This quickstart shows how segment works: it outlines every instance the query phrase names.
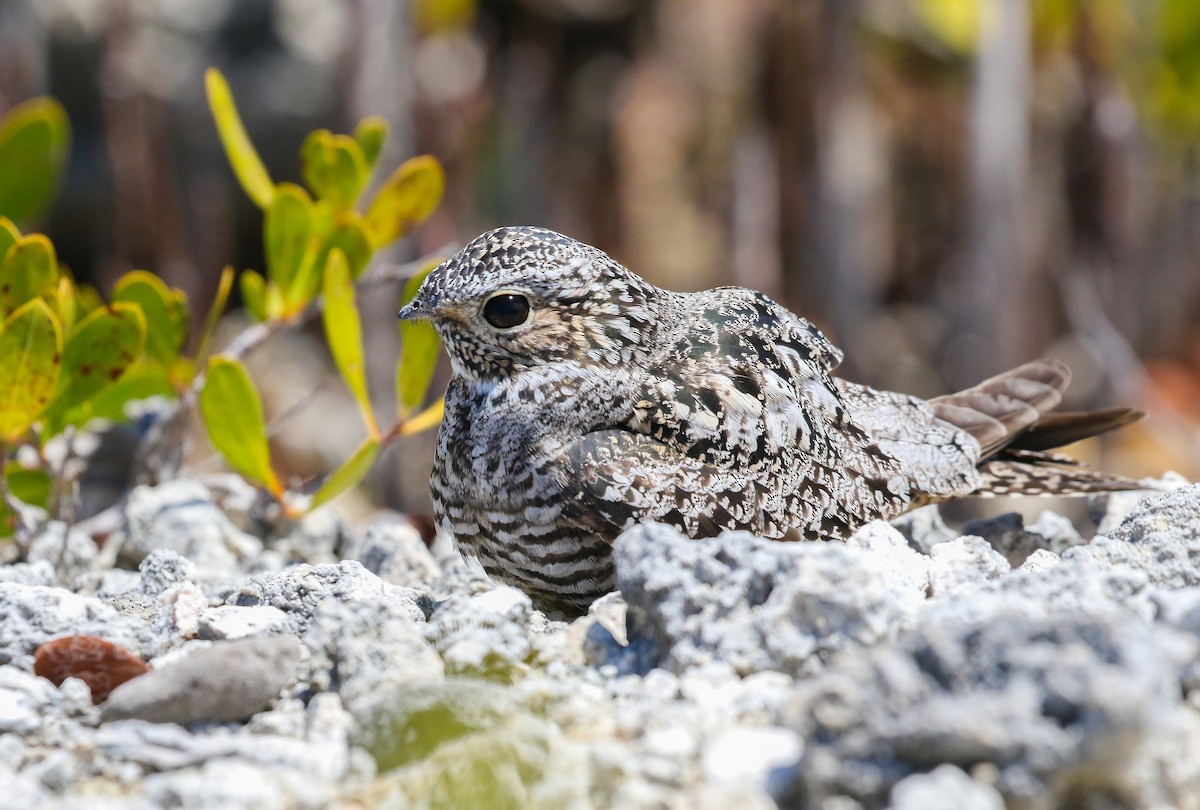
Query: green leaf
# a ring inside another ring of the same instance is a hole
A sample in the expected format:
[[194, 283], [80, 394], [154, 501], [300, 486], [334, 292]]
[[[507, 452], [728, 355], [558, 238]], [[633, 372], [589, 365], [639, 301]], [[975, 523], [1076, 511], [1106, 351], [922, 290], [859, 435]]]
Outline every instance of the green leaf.
[[264, 232], [264, 242], [267, 267], [267, 278], [282, 291], [285, 308], [284, 316], [290, 315], [304, 308], [316, 293], [300, 288], [307, 284], [305, 266], [316, 261], [312, 224], [312, 203], [305, 190], [292, 184], [280, 184], [274, 200], [266, 213]]
[[311, 132], [301, 147], [302, 171], [305, 181], [317, 197], [329, 202], [335, 210], [346, 210], [354, 205], [368, 178], [369, 168], [362, 148], [357, 141], [346, 135], [335, 135], [324, 129]]
[[369, 207], [365, 216], [372, 243], [377, 248], [395, 241], [426, 220], [439, 204], [444, 190], [444, 174], [440, 164], [434, 157], [426, 155], [413, 158], [402, 164], [384, 183]]
[[380, 452], [381, 444], [378, 437], [369, 436], [344, 463], [327, 478], [313, 496], [310, 507], [314, 509], [358, 484], [369, 472]]
[[60, 325], [65, 331], [71, 330], [76, 323], [77, 305], [75, 286], [73, 280], [68, 276], [64, 274], [59, 279], [58, 285], [55, 296], [56, 308], [56, 313], [59, 319]]
[[[436, 367], [440, 342], [436, 330], [427, 320], [411, 321], [399, 321], [401, 337], [401, 354], [397, 372], [397, 398], [400, 420], [405, 421], [420, 407], [425, 398]], [[427, 263], [418, 273], [408, 280], [404, 291], [403, 305], [412, 300], [427, 275], [442, 262], [439, 258]]]
[[239, 288], [243, 306], [253, 319], [260, 322], [267, 320], [266, 301], [266, 280], [258, 273], [251, 270], [245, 270], [239, 278]]
[[60, 386], [48, 413], [48, 435], [55, 435], [70, 422], [62, 417], [108, 387], [115, 384], [142, 355], [147, 339], [147, 321], [138, 303], [121, 301], [89, 313], [72, 331], [64, 346]]
[[66, 114], [58, 102], [48, 98], [35, 98], [17, 106], [0, 123], [0, 214], [17, 222], [27, 222], [43, 212], [57, 190], [69, 147], [70, 127]]
[[228, 85], [223, 75], [214, 68], [209, 68], [204, 76], [209, 105], [228, 159], [240, 184], [254, 203], [264, 210], [273, 200], [275, 189], [267, 171], [247, 134]]
[[32, 234], [19, 239], [7, 252], [0, 267], [0, 317], [6, 316], [31, 300], [55, 290], [58, 282], [57, 262], [53, 245], [48, 238], [40, 234]]
[[202, 362], [206, 359], [208, 351], [221, 317], [227, 307], [232, 288], [234, 276], [234, 270], [232, 266], [226, 266], [223, 271], [203, 328], [196, 353], [196, 360]]
[[270, 464], [269, 449], [261, 400], [243, 365], [234, 358], [215, 356], [209, 360], [204, 386], [199, 395], [199, 406], [206, 432], [212, 445], [221, 453], [232, 468], [251, 480], [261, 484], [277, 497], [282, 496], [283, 490]]
[[324, 267], [328, 259], [328, 252], [334, 248], [340, 249], [345, 255], [350, 267], [350, 272], [353, 279], [359, 278], [366, 269], [374, 252], [366, 231], [365, 220], [355, 212], [348, 212], [344, 219], [326, 241], [325, 250], [320, 266]]
[[370, 402], [366, 381], [360, 317], [356, 306], [354, 289], [345, 255], [337, 248], [330, 252], [324, 275], [323, 294], [324, 298], [323, 319], [327, 340], [337, 367], [360, 408], [369, 435], [378, 436], [379, 432]]
[[376, 163], [386, 141], [389, 129], [386, 119], [376, 116], [370, 116], [361, 120], [355, 130], [354, 137], [361, 149], [368, 168], [373, 168]]
[[179, 357], [187, 336], [188, 318], [186, 303], [181, 292], [172, 290], [160, 278], [146, 271], [136, 270], [125, 274], [115, 283], [112, 298], [114, 302], [130, 302], [139, 306], [145, 319], [146, 352], [151, 358], [169, 366]]
[[413, 416], [399, 423], [394, 432], [394, 436], [403, 436], [412, 435], [437, 426], [443, 420], [445, 401], [443, 397]]
[[0, 335], [0, 438], [10, 444], [21, 438], [48, 405], [57, 385], [62, 363], [62, 334], [58, 323], [48, 304], [43, 299], [34, 299], [20, 307], [5, 320]]
[[4, 217], [0, 216], [0, 260], [1, 262], [8, 251], [21, 237], [21, 233], [11, 221]]
[[106, 419], [116, 422], [123, 422], [129, 418], [126, 409], [128, 403], [157, 396], [175, 399], [179, 395], [171, 380], [171, 370], [156, 363], [139, 362], [131, 368], [113, 384], [103, 389], [79, 406], [64, 413], [59, 418], [62, 425], [82, 425], [93, 419]]
[[77, 318], [104, 305], [101, 297], [97, 291], [93, 286], [86, 284], [80, 284], [75, 286], [75, 298], [76, 316]]

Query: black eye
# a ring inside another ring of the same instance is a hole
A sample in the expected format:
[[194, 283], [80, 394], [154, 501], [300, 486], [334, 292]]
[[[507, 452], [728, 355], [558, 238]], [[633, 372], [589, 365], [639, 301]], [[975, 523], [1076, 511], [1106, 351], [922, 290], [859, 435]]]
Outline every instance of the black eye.
[[506, 329], [515, 327], [523, 323], [529, 318], [530, 306], [528, 299], [524, 296], [516, 293], [498, 293], [489, 298], [484, 304], [482, 312], [485, 319], [490, 325], [498, 329]]

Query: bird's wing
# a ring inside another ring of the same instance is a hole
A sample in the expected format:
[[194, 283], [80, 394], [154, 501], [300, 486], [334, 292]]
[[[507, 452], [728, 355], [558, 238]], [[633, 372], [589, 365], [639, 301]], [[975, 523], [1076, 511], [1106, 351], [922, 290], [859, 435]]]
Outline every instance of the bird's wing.
[[829, 373], [842, 355], [814, 326], [760, 294], [738, 288], [725, 288], [687, 296], [682, 321], [688, 327], [676, 329], [657, 365], [644, 380], [624, 428], [649, 436], [692, 458], [723, 467], [752, 469], [797, 452], [836, 452], [827, 434], [846, 417]]
[[931, 404], [913, 396], [880, 390], [838, 379], [835, 383], [841, 400], [855, 422], [869, 435], [874, 444], [898, 461], [910, 485], [915, 502], [923, 502], [929, 498], [937, 500], [974, 491], [980, 485], [980, 476], [975, 466], [980, 454], [979, 443], [969, 432], [936, 418]]
[[[757, 477], [692, 458], [651, 437], [625, 430], [612, 429], [587, 433], [571, 444], [566, 452], [569, 474], [563, 518], [610, 541], [635, 522], [656, 521], [671, 525], [691, 537], [713, 536], [726, 529], [747, 529], [767, 537], [784, 537], [803, 517], [816, 515], [816, 506], [826, 495], [814, 481], [807, 491], [782, 478]], [[802, 502], [806, 493], [812, 502]]]

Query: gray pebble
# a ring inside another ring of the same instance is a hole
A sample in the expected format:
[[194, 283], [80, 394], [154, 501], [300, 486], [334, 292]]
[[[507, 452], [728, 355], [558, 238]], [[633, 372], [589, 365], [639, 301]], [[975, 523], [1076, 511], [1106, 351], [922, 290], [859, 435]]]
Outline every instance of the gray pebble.
[[267, 708], [294, 677], [300, 662], [301, 645], [294, 637], [280, 636], [223, 642], [193, 652], [127, 682], [113, 691], [102, 709], [101, 718], [106, 722], [128, 719], [137, 719], [158, 723], [233, 722], [243, 720]]

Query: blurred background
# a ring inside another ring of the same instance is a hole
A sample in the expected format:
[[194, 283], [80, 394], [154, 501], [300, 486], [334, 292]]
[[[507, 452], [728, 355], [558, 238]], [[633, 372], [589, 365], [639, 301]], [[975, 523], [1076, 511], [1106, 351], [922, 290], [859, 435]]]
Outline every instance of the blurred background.
[[[502, 224], [542, 224], [598, 246], [653, 282], [682, 291], [734, 283], [763, 290], [814, 321], [846, 350], [845, 377], [930, 397], [1047, 353], [1062, 358], [1076, 371], [1069, 407], [1138, 406], [1151, 414], [1143, 423], [1081, 453], [1126, 475], [1200, 474], [1200, 2], [1193, 0], [169, 0], [0, 0], [0, 112], [31, 96], [50, 94], [63, 101], [73, 125], [71, 164], [62, 190], [43, 227], [75, 274], [105, 289], [127, 268], [147, 268], [188, 293], [197, 312], [205, 311], [223, 265], [262, 269], [261, 212], [244, 196], [229, 169], [204, 102], [203, 70], [213, 64], [227, 75], [252, 138], [275, 179], [299, 180], [299, 145], [310, 129], [350, 131], [362, 115], [383, 115], [393, 127], [380, 176], [411, 155], [430, 152], [447, 167], [447, 197], [432, 220], [382, 261], [400, 263], [460, 245], [481, 231]], [[299, 478], [334, 468], [354, 448], [362, 429], [315, 332], [274, 340], [250, 359], [277, 425], [276, 463]], [[371, 484], [375, 500], [414, 510], [425, 507], [431, 434], [393, 445]], [[366, 300], [373, 390], [386, 413], [396, 355], [395, 288]]]

